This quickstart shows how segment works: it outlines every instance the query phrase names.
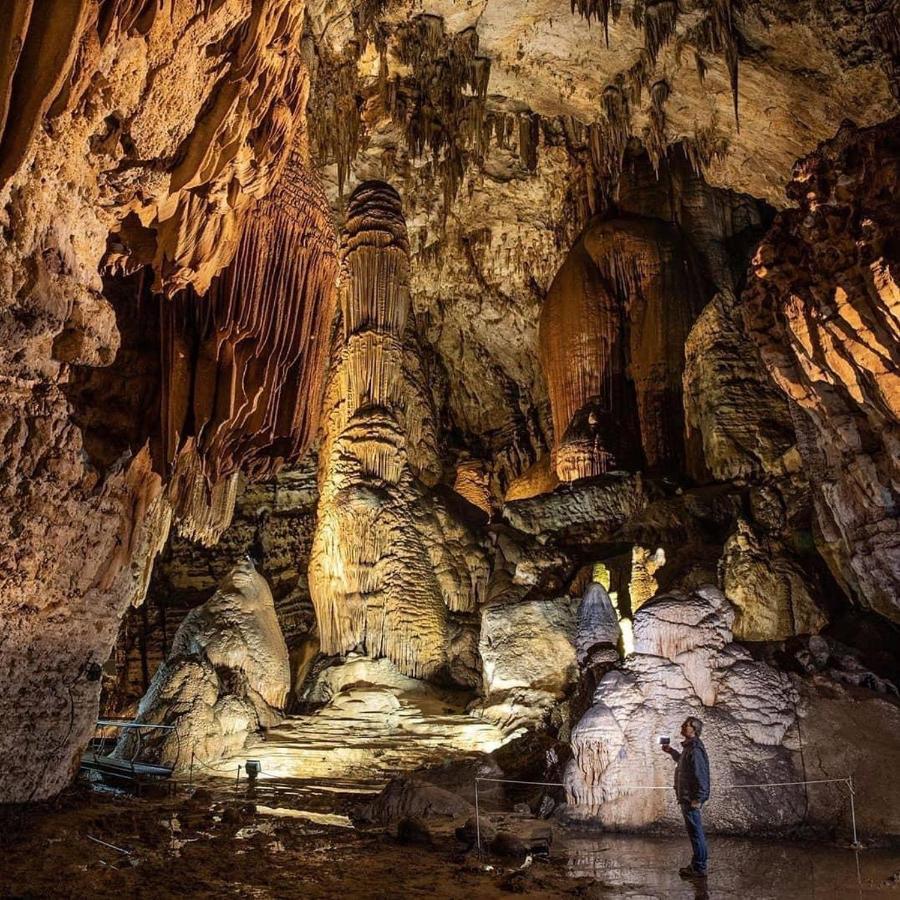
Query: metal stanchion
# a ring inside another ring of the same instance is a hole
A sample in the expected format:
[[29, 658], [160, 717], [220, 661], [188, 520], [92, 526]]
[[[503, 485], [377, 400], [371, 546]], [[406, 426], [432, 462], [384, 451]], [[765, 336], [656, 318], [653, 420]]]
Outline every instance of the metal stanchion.
[[474, 786], [475, 790], [475, 814], [476, 836], [476, 844], [479, 855], [481, 855], [482, 849], [481, 845], [480, 832], [479, 796], [478, 795], [478, 778], [476, 777]]
[[847, 778], [850, 800], [852, 826], [853, 840], [852, 846], [855, 850], [862, 849], [862, 845], [858, 840], [856, 820], [855, 809], [855, 792], [853, 783], [852, 775]]

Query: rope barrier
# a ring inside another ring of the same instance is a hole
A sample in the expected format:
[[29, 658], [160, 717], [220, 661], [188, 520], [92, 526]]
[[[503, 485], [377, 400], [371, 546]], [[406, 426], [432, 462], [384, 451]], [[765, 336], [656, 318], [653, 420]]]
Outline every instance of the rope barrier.
[[[716, 790], [722, 790], [809, 785], [818, 784], [842, 783], [847, 785], [849, 794], [853, 837], [852, 847], [857, 850], [862, 847], [858, 840], [855, 809], [855, 793], [852, 776], [842, 778], [820, 779], [782, 782], [716, 785]], [[526, 785], [548, 787], [566, 787], [566, 783], [528, 781], [524, 780], [482, 777], [476, 776], [474, 780], [475, 794], [475, 807], [476, 841], [478, 852], [482, 852], [480, 828], [480, 814], [478, 786], [480, 782]], [[631, 790], [654, 790], [673, 791], [672, 785], [628, 785], [620, 792], [620, 796]]]

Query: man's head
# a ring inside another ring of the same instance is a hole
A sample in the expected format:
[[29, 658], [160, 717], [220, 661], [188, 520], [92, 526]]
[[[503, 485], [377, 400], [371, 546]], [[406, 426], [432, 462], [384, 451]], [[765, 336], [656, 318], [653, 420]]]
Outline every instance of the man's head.
[[687, 739], [698, 738], [702, 734], [703, 723], [698, 717], [688, 717], [681, 726], [681, 735]]

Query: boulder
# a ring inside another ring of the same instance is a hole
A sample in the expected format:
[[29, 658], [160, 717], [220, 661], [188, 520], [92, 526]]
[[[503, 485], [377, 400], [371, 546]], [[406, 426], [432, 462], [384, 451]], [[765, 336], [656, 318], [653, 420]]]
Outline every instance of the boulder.
[[144, 731], [139, 740], [134, 732], [125, 733], [118, 743], [115, 754], [127, 758], [135, 757], [186, 769], [191, 763], [192, 755], [203, 763], [242, 749], [251, 735], [278, 722], [290, 687], [290, 669], [288, 651], [276, 617], [272, 595], [267, 584], [248, 558], [235, 565], [208, 601], [188, 614], [176, 633], [169, 656], [157, 672], [138, 707], [137, 722], [176, 726], [174, 730]]

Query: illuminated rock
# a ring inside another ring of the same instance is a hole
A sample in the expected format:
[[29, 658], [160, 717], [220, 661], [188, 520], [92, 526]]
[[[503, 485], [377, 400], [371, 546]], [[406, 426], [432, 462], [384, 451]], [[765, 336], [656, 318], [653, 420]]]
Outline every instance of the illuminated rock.
[[605, 587], [601, 584], [595, 581], [589, 584], [578, 608], [575, 642], [579, 663], [583, 663], [590, 655], [593, 648], [601, 644], [608, 644], [616, 647], [622, 634], [616, 610]]
[[770, 375], [792, 403], [800, 453], [811, 482], [817, 517], [817, 544], [837, 579], [860, 603], [900, 621], [900, 530], [895, 486], [899, 479], [897, 443], [900, 417], [900, 372], [896, 358], [900, 292], [896, 283], [900, 257], [896, 240], [899, 149], [896, 141], [897, 118], [860, 132], [848, 126], [795, 167], [788, 193], [800, 208], [782, 212], [755, 254], [751, 278], [740, 305]]
[[408, 241], [398, 194], [383, 182], [361, 184], [350, 199], [342, 251], [347, 280], [341, 294], [341, 334], [326, 398], [325, 436], [320, 454], [320, 503], [309, 571], [310, 588], [317, 615], [323, 653], [332, 654], [358, 650], [374, 657], [387, 656], [406, 675], [423, 679], [444, 674], [468, 684], [477, 683], [473, 628], [460, 616], [474, 612], [487, 584], [487, 558], [469, 529], [440, 493], [428, 487], [440, 474], [432, 407], [410, 317]]
[[794, 447], [795, 439], [787, 403], [765, 371], [757, 348], [742, 326], [736, 298], [730, 290], [721, 290], [706, 306], [692, 328], [685, 347], [684, 393], [687, 428], [698, 432], [702, 438], [705, 462], [718, 480], [746, 479], [766, 473], [777, 474], [785, 469], [784, 456]]
[[[21, 721], [22, 710], [31, 710], [31, 727], [0, 736], [3, 751], [15, 746], [22, 760], [17, 774], [0, 773], [0, 802], [36, 801], [59, 792], [77, 772], [77, 758], [91, 737], [101, 688], [95, 670], [106, 663], [124, 610], [142, 601], [155, 554], [164, 542], [170, 521], [154, 445], [145, 447], [150, 417], [130, 424], [144, 435], [122, 448], [98, 427], [93, 448], [77, 420], [68, 391], [80, 366], [108, 366], [118, 354], [122, 326], [104, 292], [101, 274], [131, 272], [153, 263], [159, 286], [170, 292], [191, 283], [202, 291], [233, 256], [245, 211], [271, 189], [304, 114], [307, 80], [299, 52], [283, 52], [282, 42], [301, 30], [305, 4], [291, 0], [266, 3], [133, 0], [103, 4], [63, 0], [36, 3], [15, 1], [0, 10], [0, 187], [3, 227], [0, 239], [0, 380], [3, 384], [0, 414], [3, 423], [0, 606], [4, 626], [0, 641], [0, 710], [5, 721]], [[129, 418], [116, 396], [99, 392], [93, 411], [99, 419]], [[97, 463], [97, 444], [107, 458]]]
[[551, 286], [542, 309], [540, 334], [542, 366], [547, 379], [554, 420], [556, 474], [563, 482], [598, 475], [617, 469], [665, 469], [684, 462], [686, 453], [681, 402], [684, 343], [704, 300], [692, 253], [675, 227], [649, 219], [610, 219], [589, 223]]
[[[162, 452], [165, 465], [195, 484], [200, 476], [215, 489], [241, 471], [256, 480], [301, 456], [317, 434], [334, 308], [337, 265], [336, 236], [325, 196], [307, 162], [304, 143], [299, 138], [271, 193], [248, 213], [234, 260], [213, 283], [206, 298], [187, 290], [161, 302], [162, 377]], [[183, 507], [180, 494], [173, 497], [177, 514]]]
[[548, 600], [527, 600], [511, 603], [489, 603], [481, 611], [481, 633], [478, 648], [482, 664], [484, 704], [482, 713], [487, 719], [506, 725], [528, 721], [536, 725], [555, 700], [560, 700], [577, 675], [575, 640], [577, 621], [578, 601], [567, 597]]
[[[681, 723], [689, 715], [698, 715], [704, 723], [703, 738], [709, 752], [714, 779], [712, 796], [703, 813], [709, 826], [735, 832], [799, 823], [806, 811], [803, 791], [723, 791], [715, 785], [799, 780], [803, 777], [798, 753], [797, 694], [787, 676], [763, 663], [755, 662], [746, 651], [732, 642], [733, 609], [727, 599], [714, 587], [706, 587], [688, 596], [663, 596], [645, 603], [634, 617], [635, 654], [603, 677], [594, 694], [593, 704], [572, 732], [573, 759], [566, 770], [568, 813], [573, 819], [591, 819], [611, 828], [636, 828], [664, 823], [676, 826], [682, 819], [671, 788], [674, 766], [670, 758], [661, 752], [657, 737], [668, 734], [676, 747]], [[637, 787], [658, 786], [661, 790], [644, 790]]]
[[636, 516], [646, 507], [648, 500], [640, 474], [628, 475], [616, 473], [601, 478], [582, 482], [561, 484], [550, 493], [505, 502], [502, 513], [503, 518], [516, 528], [541, 540], [563, 536], [575, 539], [593, 538], [600, 540], [616, 531], [626, 522]]
[[746, 521], [739, 520], [737, 528], [726, 543], [721, 564], [723, 592], [738, 610], [734, 624], [734, 635], [742, 640], [779, 640], [793, 635], [817, 633], [828, 621], [810, 594], [808, 576], [777, 541], [760, 539]]
[[[252, 735], [279, 722], [290, 687], [290, 667], [287, 648], [278, 622], [269, 585], [248, 560], [237, 564], [206, 603], [190, 612], [176, 632], [168, 658], [157, 672], [138, 708], [136, 722], [175, 726], [175, 731], [143, 731], [139, 751], [141, 760], [159, 762], [184, 769], [190, 766], [192, 754], [203, 763], [242, 749]], [[127, 732], [117, 747], [117, 754], [130, 759], [139, 750], [134, 735]]]

